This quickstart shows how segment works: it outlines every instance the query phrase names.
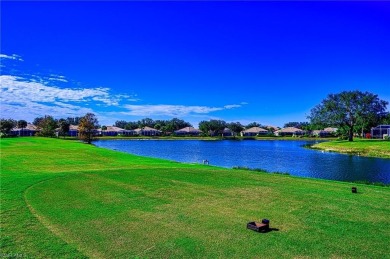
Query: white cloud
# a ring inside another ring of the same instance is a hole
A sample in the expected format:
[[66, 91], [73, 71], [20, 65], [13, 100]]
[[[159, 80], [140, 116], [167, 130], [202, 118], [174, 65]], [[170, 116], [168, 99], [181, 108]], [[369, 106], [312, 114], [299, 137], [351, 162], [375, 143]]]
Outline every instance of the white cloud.
[[22, 78], [8, 75], [0, 75], [1, 88], [1, 99], [3, 103], [17, 102], [21, 104], [29, 102], [42, 102], [51, 103], [56, 101], [69, 102], [84, 102], [92, 100], [98, 101], [110, 105], [118, 105], [119, 98], [115, 96], [110, 96], [110, 88], [80, 88], [76, 89], [68, 88], [61, 88], [54, 86], [48, 86], [40, 82], [28, 81]]
[[53, 81], [58, 81], [67, 83], [68, 81], [68, 80], [61, 78], [56, 78], [50, 77], [52, 78], [48, 78], [48, 80]]
[[234, 104], [232, 105], [225, 105], [224, 108], [226, 109], [230, 109], [237, 108], [241, 107], [241, 105]]
[[121, 113], [126, 115], [141, 116], [159, 116], [163, 115], [168, 116], [175, 116], [182, 117], [187, 115], [202, 114], [207, 114], [213, 112], [222, 110], [227, 109], [237, 108], [242, 105], [227, 105], [223, 107], [194, 106], [174, 105], [167, 105], [162, 104], [158, 105], [125, 105], [124, 108], [128, 109], [128, 112]]
[[79, 88], [75, 89], [69, 88], [61, 88], [54, 86], [47, 86], [42, 82], [38, 82], [19, 77], [8, 75], [0, 75], [0, 97], [2, 118], [8, 116], [17, 119], [22, 119], [31, 120], [38, 116], [42, 116], [46, 114], [63, 117], [72, 116], [79, 116], [89, 112], [93, 112], [92, 108], [84, 107], [90, 104], [103, 104], [106, 106], [117, 106], [122, 99], [128, 95], [110, 95], [110, 89], [101, 87], [97, 88]]
[[10, 55], [12, 56], [4, 54], [0, 54], [0, 58], [10, 59], [20, 61], [25, 61], [18, 55], [14, 54]]

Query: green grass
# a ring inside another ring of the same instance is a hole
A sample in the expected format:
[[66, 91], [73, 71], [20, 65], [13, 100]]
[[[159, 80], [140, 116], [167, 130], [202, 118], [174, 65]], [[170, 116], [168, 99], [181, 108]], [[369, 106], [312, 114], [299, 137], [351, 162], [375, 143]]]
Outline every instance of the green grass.
[[335, 152], [357, 155], [372, 157], [390, 158], [390, 141], [384, 140], [360, 139], [355, 138], [354, 141], [350, 142], [346, 140], [341, 140], [328, 142], [324, 142], [317, 144], [315, 144], [312, 148]]
[[[200, 165], [184, 164], [157, 159], [145, 158], [103, 149], [73, 141], [38, 138], [1, 139], [1, 254], [45, 258], [67, 257], [72, 258], [92, 257], [113, 258], [121, 257], [132, 258], [251, 258], [336, 257], [389, 258], [388, 245], [390, 238], [390, 188], [357, 184], [358, 194], [351, 194], [351, 183], [299, 178], [289, 176], [244, 170], [232, 170]], [[246, 229], [246, 222], [270, 218], [271, 226], [280, 230], [261, 234]]]

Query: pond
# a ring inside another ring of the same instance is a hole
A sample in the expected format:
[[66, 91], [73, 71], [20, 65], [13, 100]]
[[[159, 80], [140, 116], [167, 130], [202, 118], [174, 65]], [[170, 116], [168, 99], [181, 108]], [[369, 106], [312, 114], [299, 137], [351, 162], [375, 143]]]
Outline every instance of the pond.
[[361, 157], [320, 151], [308, 149], [302, 146], [315, 143], [312, 141], [299, 141], [271, 140], [257, 141], [253, 140], [241, 141], [228, 141], [178, 140], [99, 140], [94, 142], [96, 146], [130, 153], [142, 156], [161, 158], [180, 162], [193, 163], [202, 163], [204, 159], [209, 161], [210, 165], [219, 166], [229, 168], [236, 166], [264, 169], [271, 172], [282, 172], [297, 176], [346, 181], [364, 181], [390, 183], [390, 159], [385, 159]]

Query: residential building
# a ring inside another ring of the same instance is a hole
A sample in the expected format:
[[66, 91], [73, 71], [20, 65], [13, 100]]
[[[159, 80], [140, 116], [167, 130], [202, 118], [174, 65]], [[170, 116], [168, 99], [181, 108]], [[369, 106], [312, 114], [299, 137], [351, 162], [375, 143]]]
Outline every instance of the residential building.
[[268, 134], [268, 130], [258, 127], [253, 127], [248, 129], [247, 129], [241, 132], [241, 136], [253, 136], [264, 135]]
[[191, 127], [187, 127], [180, 129], [173, 132], [177, 135], [182, 135], [180, 136], [186, 135], [195, 136], [199, 136], [202, 131], [201, 131], [198, 129]]
[[382, 139], [390, 136], [390, 125], [379, 125], [376, 127], [371, 128], [371, 137], [374, 138], [378, 138]]

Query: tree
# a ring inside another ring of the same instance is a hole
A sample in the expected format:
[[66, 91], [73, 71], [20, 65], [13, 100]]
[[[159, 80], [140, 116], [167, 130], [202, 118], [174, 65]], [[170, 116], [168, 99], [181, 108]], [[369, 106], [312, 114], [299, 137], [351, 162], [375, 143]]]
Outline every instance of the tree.
[[78, 125], [80, 121], [81, 117], [69, 117], [66, 119], [70, 124], [71, 125]]
[[55, 135], [55, 130], [57, 126], [57, 123], [52, 116], [46, 115], [42, 118], [41, 117], [37, 126], [41, 129], [40, 130], [38, 134], [39, 136], [48, 137], [54, 137]]
[[209, 122], [210, 126], [210, 130], [212, 131], [214, 135], [218, 135], [222, 134], [224, 129], [225, 129], [227, 125], [225, 121], [221, 120], [210, 120]]
[[141, 128], [143, 127], [147, 127], [145, 126], [153, 128], [155, 124], [154, 120], [150, 118], [145, 118], [141, 120], [140, 119], [139, 123], [138, 123]]
[[27, 127], [27, 121], [23, 120], [19, 120], [17, 123], [17, 127], [21, 129], [22, 129], [22, 131], [21, 135], [23, 136], [23, 129]]
[[348, 132], [348, 140], [353, 141], [354, 128], [359, 125], [362, 126], [365, 122], [370, 121], [376, 118], [386, 111], [387, 101], [380, 100], [377, 95], [368, 92], [354, 91], [344, 91], [338, 94], [331, 94], [319, 104], [312, 109], [308, 117], [312, 124], [326, 126], [337, 126], [340, 128], [345, 128]]
[[199, 128], [204, 134], [208, 134], [208, 132], [211, 136], [211, 130], [210, 123], [207, 121], [203, 121], [199, 122]]
[[127, 122], [123, 120], [119, 120], [115, 122], [114, 126], [117, 127], [125, 129], [125, 128], [127, 124]]
[[386, 125], [390, 125], [390, 112], [385, 112], [387, 113], [383, 113], [380, 120], [379, 124]]
[[58, 122], [59, 130], [59, 135], [64, 137], [65, 138], [66, 134], [67, 136], [70, 130], [70, 125], [69, 121], [64, 119], [60, 119]]
[[11, 119], [3, 119], [3, 117], [0, 121], [0, 132], [2, 136], [5, 135], [5, 136], [9, 135], [13, 127], [14, 128], [17, 124], [17, 122], [15, 120]]
[[38, 117], [33, 120], [33, 125], [38, 126], [40, 123], [44, 118], [45, 117]]
[[289, 127], [294, 127], [296, 128], [305, 130], [310, 129], [310, 126], [308, 122], [289, 122], [284, 124], [284, 128]]
[[237, 122], [231, 122], [233, 123], [228, 123], [227, 126], [229, 129], [238, 135], [244, 128], [242, 124], [241, 126], [241, 123]]
[[137, 122], [129, 122], [125, 125], [124, 129], [129, 130], [133, 130], [139, 128], [139, 126]]
[[92, 113], [87, 113], [85, 116], [80, 119], [79, 126], [79, 135], [80, 139], [81, 139], [89, 144], [91, 143], [93, 137], [94, 131], [98, 126], [98, 121], [94, 114]]
[[244, 127], [247, 129], [254, 127], [260, 127], [260, 124], [255, 122], [251, 122], [253, 123], [250, 123]]
[[166, 121], [165, 125], [165, 129], [170, 132], [173, 132], [180, 129], [187, 127], [191, 127], [193, 126], [189, 123], [183, 120], [176, 118], [174, 118], [169, 121]]

